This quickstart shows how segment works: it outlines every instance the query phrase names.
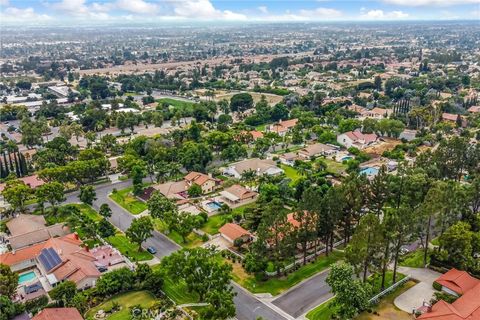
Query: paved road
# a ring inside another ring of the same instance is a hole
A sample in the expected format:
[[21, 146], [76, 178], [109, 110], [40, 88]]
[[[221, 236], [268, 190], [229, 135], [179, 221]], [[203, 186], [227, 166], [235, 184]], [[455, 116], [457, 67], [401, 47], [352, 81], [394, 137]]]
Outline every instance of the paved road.
[[[129, 227], [134, 218], [135, 217], [109, 198], [108, 196], [112, 191], [115, 188], [119, 190], [129, 187], [132, 181], [128, 180], [113, 184], [103, 184], [96, 187], [96, 192], [97, 200], [94, 201], [93, 208], [98, 211], [101, 204], [108, 203], [112, 211], [112, 216], [108, 219], [111, 223], [124, 232]], [[167, 256], [181, 248], [180, 246], [158, 231], [154, 231], [153, 236], [145, 241], [142, 247], [154, 246], [157, 250], [156, 257], [160, 259], [165, 256]], [[66, 199], [66, 203], [74, 203], [78, 202], [78, 191], [67, 195]]]
[[254, 320], [260, 317], [266, 320], [287, 320], [287, 318], [283, 316], [274, 310], [270, 308], [254, 296], [238, 285], [233, 282], [233, 287], [237, 295], [234, 300], [236, 307], [236, 318], [239, 320]]
[[[241, 288], [237, 284], [233, 284], [234, 290], [237, 294], [234, 300], [236, 306], [237, 320], [253, 320], [261, 317], [266, 320], [287, 320], [287, 319], [252, 295], [252, 294]], [[134, 217], [128, 212], [108, 197], [114, 188], [120, 190], [131, 186], [131, 181], [129, 180], [113, 184], [109, 183], [96, 186], [96, 192], [97, 200], [94, 201], [93, 208], [98, 211], [101, 204], [108, 203], [112, 211], [112, 215], [108, 220], [118, 228], [124, 231], [129, 227]], [[157, 249], [156, 257], [162, 258], [182, 248], [160, 232], [154, 231], [153, 236], [144, 243], [144, 247], [152, 246]], [[78, 203], [78, 191], [66, 194], [66, 199], [65, 203]]]
[[277, 306], [290, 315], [296, 318], [313, 308], [331, 298], [334, 295], [330, 292], [330, 288], [326, 282], [329, 271], [325, 271], [314, 276], [302, 282], [275, 299], [272, 303]]

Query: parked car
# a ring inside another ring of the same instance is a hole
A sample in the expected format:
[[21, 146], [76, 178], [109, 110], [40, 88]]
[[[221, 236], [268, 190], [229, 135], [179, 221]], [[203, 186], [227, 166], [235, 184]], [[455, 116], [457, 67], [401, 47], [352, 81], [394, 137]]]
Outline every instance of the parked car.
[[152, 254], [156, 254], [157, 252], [157, 251], [154, 247], [150, 246], [148, 248], [147, 246], [147, 251]]

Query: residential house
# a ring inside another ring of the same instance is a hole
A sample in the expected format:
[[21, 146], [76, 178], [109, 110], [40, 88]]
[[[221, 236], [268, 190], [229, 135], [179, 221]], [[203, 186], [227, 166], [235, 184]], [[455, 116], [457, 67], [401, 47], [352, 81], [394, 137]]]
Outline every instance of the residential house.
[[[94, 286], [96, 281], [101, 276], [95, 264], [96, 259], [89, 249], [83, 247], [83, 243], [75, 232], [61, 237], [51, 238], [44, 242], [0, 255], [0, 263], [10, 266], [11, 270], [16, 272], [20, 272], [28, 270], [35, 272], [39, 272], [45, 283], [52, 287], [61, 282], [67, 280], [73, 281], [79, 290]], [[44, 288], [48, 291], [51, 288]]]
[[453, 269], [448, 272], [436, 280], [436, 282], [442, 284], [442, 287], [448, 288], [449, 292], [459, 293], [456, 290], [462, 291], [463, 294], [455, 301], [451, 304], [441, 300], [436, 303], [431, 307], [427, 308], [426, 312], [417, 317], [417, 319], [440, 320], [471, 320], [480, 319], [480, 281], [464, 274], [464, 272]]
[[240, 225], [232, 223], [226, 223], [226, 224], [222, 226], [219, 230], [221, 236], [227, 241], [231, 244], [233, 245], [236, 239], [243, 238], [244, 242], [249, 241], [253, 238], [252, 234], [248, 231], [241, 227]]
[[458, 125], [457, 124], [458, 119], [460, 119], [461, 123], [461, 127], [466, 127], [467, 125], [467, 121], [465, 117], [465, 116], [454, 114], [447, 113], [443, 113], [442, 116], [442, 121], [452, 124], [454, 126]]
[[221, 180], [217, 179], [205, 174], [197, 172], [191, 172], [185, 176], [184, 179], [188, 187], [188, 188], [195, 184], [196, 185], [200, 186], [202, 190], [202, 194], [205, 194], [213, 192], [220, 184]]
[[337, 153], [338, 150], [337, 147], [327, 145], [320, 143], [317, 143], [309, 145], [298, 151], [298, 155], [302, 158], [308, 160], [315, 157], [322, 156], [322, 155], [329, 156]]
[[468, 111], [468, 112], [473, 113], [480, 113], [480, 106], [473, 106], [469, 108]]
[[364, 134], [359, 130], [354, 130], [356, 131], [351, 131], [343, 133], [337, 136], [337, 142], [347, 148], [354, 147], [359, 149], [363, 149], [377, 141], [378, 137], [375, 133], [368, 134]]
[[273, 124], [267, 127], [267, 131], [271, 132], [275, 132], [281, 136], [285, 136], [289, 131], [293, 129], [297, 123], [299, 119], [292, 119], [288, 120], [283, 120], [285, 121], [280, 120], [277, 124]]
[[258, 177], [265, 174], [275, 176], [283, 173], [283, 170], [277, 167], [276, 163], [272, 160], [263, 159], [255, 158], [240, 161], [232, 164], [228, 167], [223, 169], [222, 172], [227, 175], [237, 178], [241, 178], [243, 173], [250, 171], [254, 171]]
[[263, 132], [255, 130], [250, 130], [252, 131], [243, 131], [239, 134], [242, 136], [251, 136], [253, 141], [255, 141], [260, 138], [263, 138], [264, 136]]
[[283, 154], [278, 155], [278, 157], [281, 163], [289, 166], [293, 166], [296, 160], [300, 159], [298, 153], [294, 152], [288, 152]]
[[222, 198], [227, 204], [235, 206], [242, 205], [255, 201], [258, 195], [258, 193], [254, 191], [251, 191], [240, 185], [236, 184], [220, 192]]
[[473, 277], [467, 272], [458, 270], [453, 268], [435, 280], [435, 282], [442, 286], [442, 291], [457, 296], [463, 295], [477, 285], [480, 284], [480, 280]]
[[[42, 180], [36, 175], [30, 175], [32, 176], [28, 176], [19, 178], [19, 180], [24, 182], [25, 184], [33, 189], [35, 189], [40, 186], [46, 183]], [[0, 192], [4, 190], [6, 185], [6, 183], [1, 183], [0, 186]]]
[[51, 238], [64, 236], [70, 233], [68, 227], [62, 224], [58, 223], [50, 226], [46, 226], [46, 222], [43, 216], [39, 215], [34, 215], [20, 214], [20, 215], [10, 220], [6, 224], [6, 226], [9, 231], [10, 235], [6, 237], [7, 242], [13, 250], [16, 250], [46, 241]]
[[66, 320], [64, 319], [73, 320], [83, 320], [83, 318], [80, 313], [76, 308], [45, 308], [35, 315], [32, 319], [33, 320]]

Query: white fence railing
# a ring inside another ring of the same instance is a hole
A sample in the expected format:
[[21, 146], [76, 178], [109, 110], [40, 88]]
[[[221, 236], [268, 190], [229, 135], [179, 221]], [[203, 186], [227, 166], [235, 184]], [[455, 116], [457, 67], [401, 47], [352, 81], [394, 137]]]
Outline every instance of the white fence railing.
[[380, 298], [389, 293], [399, 286], [411, 279], [410, 275], [407, 275], [407, 276], [403, 278], [397, 282], [381, 292], [376, 295], [369, 300], [370, 303], [377, 303]]

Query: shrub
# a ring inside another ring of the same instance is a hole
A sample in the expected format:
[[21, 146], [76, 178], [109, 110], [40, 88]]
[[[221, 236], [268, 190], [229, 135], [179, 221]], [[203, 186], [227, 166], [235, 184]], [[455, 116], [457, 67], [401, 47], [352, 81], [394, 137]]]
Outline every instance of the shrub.
[[438, 284], [440, 283], [434, 282], [433, 283], [433, 288], [436, 290], [441, 291], [442, 289], [442, 285]]

